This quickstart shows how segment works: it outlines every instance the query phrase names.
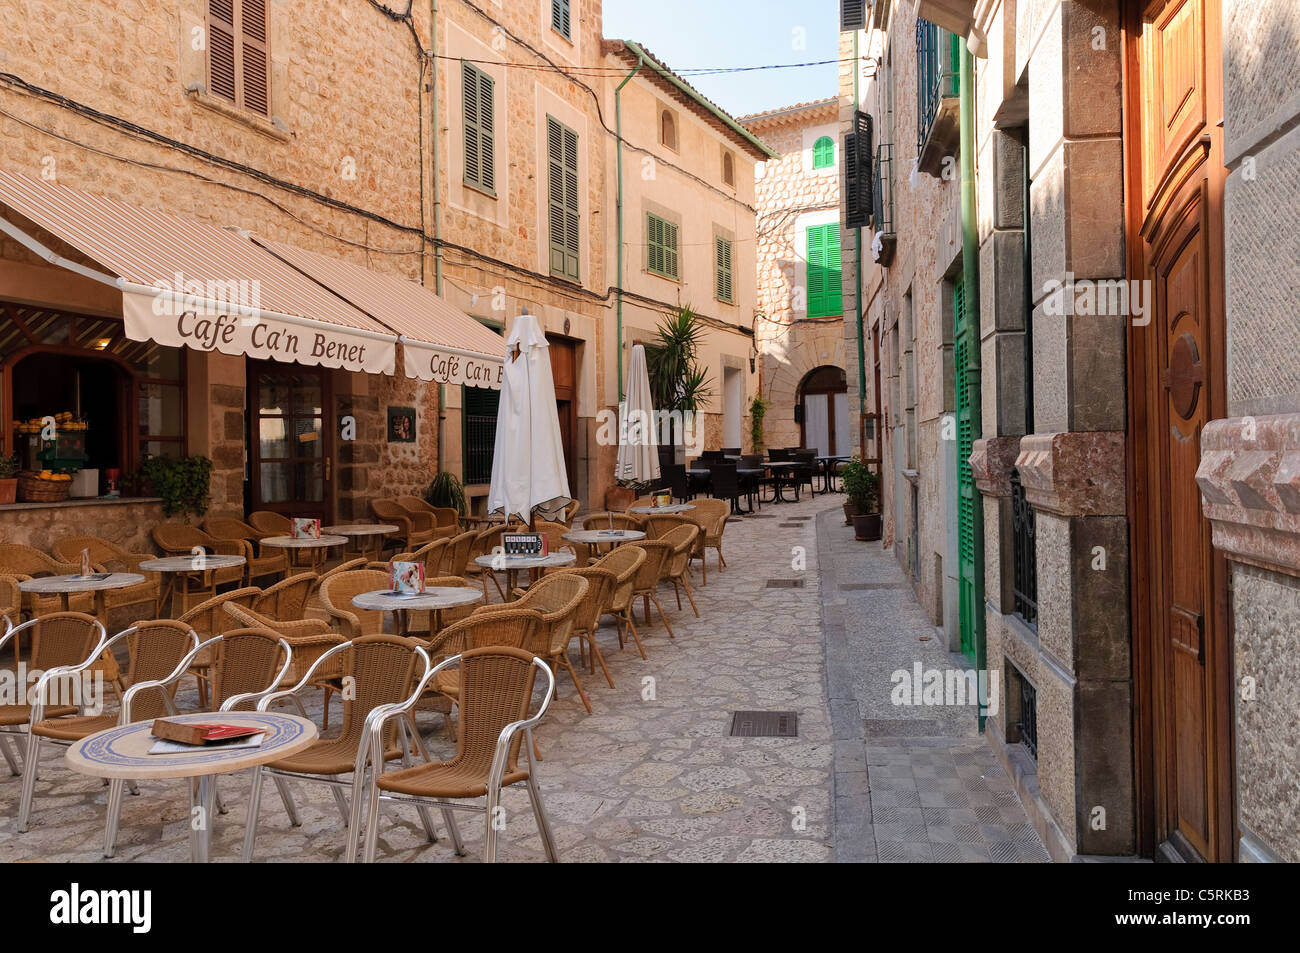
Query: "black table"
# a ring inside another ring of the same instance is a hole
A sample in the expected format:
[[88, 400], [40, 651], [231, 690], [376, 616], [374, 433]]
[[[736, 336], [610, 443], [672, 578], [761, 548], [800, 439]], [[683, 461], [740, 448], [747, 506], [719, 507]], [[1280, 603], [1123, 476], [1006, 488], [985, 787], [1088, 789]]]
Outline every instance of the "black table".
[[[789, 502], [798, 502], [798, 493], [799, 485], [797, 481], [792, 475], [797, 468], [807, 465], [796, 461], [769, 461], [765, 466], [772, 471], [774, 479], [773, 485], [774, 495], [772, 502], [776, 503]], [[795, 488], [795, 498], [787, 499], [784, 495], [784, 487], [788, 484]]]
[[[706, 467], [695, 467], [688, 470], [688, 475], [692, 477], [693, 482], [698, 479], [699, 486], [703, 487], [709, 484], [711, 469]], [[738, 478], [752, 478], [756, 480], [761, 479], [765, 472], [764, 468], [748, 468], [738, 467], [736, 473]], [[732, 512], [739, 514], [749, 513], [753, 511], [751, 495], [751, 505], [749, 509], [743, 511], [738, 505], [738, 498], [732, 498], [731, 502]]]
[[852, 459], [849, 455], [825, 455], [814, 458], [823, 477], [823, 493], [835, 492], [832, 482], [834, 474], [834, 464]]

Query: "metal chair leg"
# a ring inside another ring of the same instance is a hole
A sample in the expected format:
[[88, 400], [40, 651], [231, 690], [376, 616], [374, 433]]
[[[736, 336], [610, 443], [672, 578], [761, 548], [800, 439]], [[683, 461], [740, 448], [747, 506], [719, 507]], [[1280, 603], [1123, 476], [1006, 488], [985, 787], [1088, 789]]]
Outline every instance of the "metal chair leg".
[[366, 820], [364, 834], [362, 862], [367, 864], [374, 863], [377, 843], [377, 831], [379, 807], [379, 791], [377, 783], [371, 783], [368, 790]]
[[[348, 802], [341, 789], [334, 785], [330, 785], [330, 789], [332, 793], [337, 807], [345, 824], [350, 822], [351, 816], [351, 807]], [[354, 778], [354, 787], [356, 782]]]
[[39, 762], [40, 737], [29, 730], [28, 739], [27, 754], [24, 762], [26, 770], [23, 775], [23, 780], [17, 829], [21, 833], [27, 832], [34, 798], [34, 790], [37, 777], [37, 769]]
[[296, 810], [296, 806], [286, 779], [272, 774], [277, 790], [292, 826], [297, 827], [301, 826], [301, 820]]
[[443, 808], [442, 813], [443, 817], [448, 827], [456, 855], [462, 857], [467, 855], [467, 850], [464, 844], [456, 822], [453, 809]]
[[[407, 768], [412, 767], [414, 763], [411, 754], [411, 741], [409, 737], [411, 730], [406, 718], [399, 721], [399, 732], [401, 737], [403, 766]], [[437, 843], [436, 832], [429, 809], [423, 804], [416, 806], [429, 843]], [[377, 765], [375, 769], [375, 781], [382, 772], [382, 765]], [[407, 717], [413, 725], [413, 717], [408, 711]]]
[[531, 803], [548, 862], [555, 863], [559, 861], [558, 853], [552, 830], [545, 812], [539, 788], [535, 778], [535, 773], [530, 767], [527, 784]]
[[0, 755], [2, 755], [10, 770], [12, 776], [17, 776], [21, 774], [21, 770], [7, 739], [3, 734], [0, 734]]

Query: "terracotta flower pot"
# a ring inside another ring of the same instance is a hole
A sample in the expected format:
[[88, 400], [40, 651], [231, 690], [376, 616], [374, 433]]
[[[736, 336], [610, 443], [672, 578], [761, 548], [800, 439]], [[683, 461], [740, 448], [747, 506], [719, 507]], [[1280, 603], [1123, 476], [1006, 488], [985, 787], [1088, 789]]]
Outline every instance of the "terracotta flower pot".
[[9, 479], [0, 479], [0, 505], [11, 504], [16, 501], [18, 482], [17, 478], [11, 478]]
[[844, 524], [845, 526], [852, 525], [853, 517], [857, 515], [858, 513], [856, 506], [848, 501], [843, 504], [843, 509], [845, 517]]
[[881, 539], [882, 533], [882, 516], [878, 513], [873, 514], [858, 514], [853, 517], [853, 521], [856, 539], [862, 541], [877, 541]]

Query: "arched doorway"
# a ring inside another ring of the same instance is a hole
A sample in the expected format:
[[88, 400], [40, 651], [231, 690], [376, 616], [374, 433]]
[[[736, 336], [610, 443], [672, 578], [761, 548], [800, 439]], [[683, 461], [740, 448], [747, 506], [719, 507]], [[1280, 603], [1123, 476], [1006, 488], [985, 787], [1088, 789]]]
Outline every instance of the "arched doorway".
[[801, 447], [818, 450], [819, 455], [834, 455], [848, 453], [852, 445], [849, 424], [846, 375], [843, 368], [828, 365], [816, 368], [805, 376], [800, 386]]

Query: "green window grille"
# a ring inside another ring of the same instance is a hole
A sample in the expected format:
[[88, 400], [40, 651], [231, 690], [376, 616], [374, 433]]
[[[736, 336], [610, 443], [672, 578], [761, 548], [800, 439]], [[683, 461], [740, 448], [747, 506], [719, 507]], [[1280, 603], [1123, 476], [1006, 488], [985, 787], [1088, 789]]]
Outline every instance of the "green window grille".
[[813, 169], [819, 169], [834, 167], [834, 140], [829, 136], [823, 136], [816, 141], [813, 148]]
[[733, 278], [732, 241], [721, 237], [715, 237], [716, 288], [716, 297], [722, 302], [733, 303]]
[[678, 226], [652, 213], [647, 213], [647, 270], [655, 274], [676, 280], [679, 276]]
[[472, 64], [462, 61], [462, 70], [464, 114], [464, 182], [495, 195], [494, 100], [494, 82], [492, 78]]
[[570, 0], [552, 0], [552, 28], [567, 39], [571, 39], [571, 7]]
[[817, 226], [810, 226], [806, 233], [807, 289], [807, 317], [835, 316], [842, 314], [842, 280], [840, 226], [838, 222]]
[[573, 131], [548, 115], [547, 120], [549, 202], [549, 229], [550, 269], [552, 274], [574, 281], [579, 281], [580, 229], [578, 186], [578, 135]]
[[959, 97], [961, 38], [923, 19], [918, 19], [916, 29], [917, 71], [918, 149], [923, 149], [942, 99]]

